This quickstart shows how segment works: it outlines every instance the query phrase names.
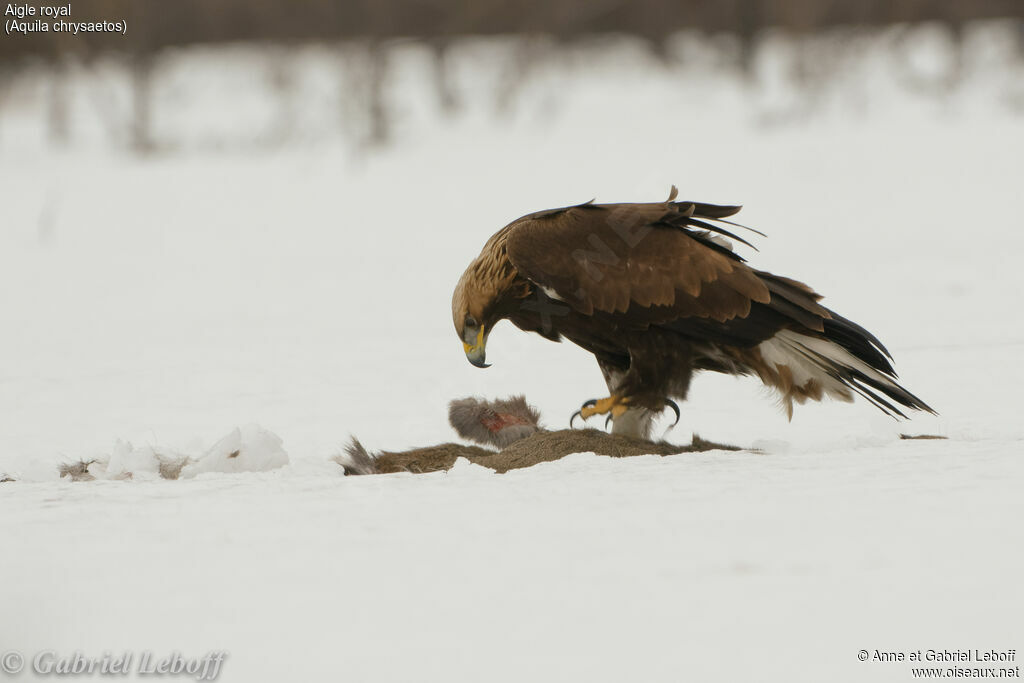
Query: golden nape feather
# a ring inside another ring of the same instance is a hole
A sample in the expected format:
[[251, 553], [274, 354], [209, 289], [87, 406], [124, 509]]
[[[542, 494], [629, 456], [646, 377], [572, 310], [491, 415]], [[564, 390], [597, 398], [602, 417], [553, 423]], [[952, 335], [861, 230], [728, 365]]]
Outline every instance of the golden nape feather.
[[907, 417], [902, 409], [935, 411], [897, 383], [889, 352], [871, 332], [819, 304], [821, 296], [802, 282], [754, 269], [733, 249], [731, 240], [750, 245], [729, 228], [744, 227], [726, 220], [741, 208], [677, 200], [674, 186], [668, 201], [655, 203], [583, 204], [538, 212], [517, 219], [493, 235], [459, 280], [453, 296], [453, 321], [469, 361], [486, 368], [486, 341], [495, 324], [506, 319], [524, 331], [535, 332], [554, 341], [566, 339], [594, 354], [608, 386], [610, 398], [581, 407], [580, 415], [608, 414], [616, 433], [645, 437], [656, 414], [686, 397], [693, 373], [702, 370], [757, 377], [779, 393], [790, 418], [793, 404], [828, 397], [850, 402], [856, 393], [893, 417]]

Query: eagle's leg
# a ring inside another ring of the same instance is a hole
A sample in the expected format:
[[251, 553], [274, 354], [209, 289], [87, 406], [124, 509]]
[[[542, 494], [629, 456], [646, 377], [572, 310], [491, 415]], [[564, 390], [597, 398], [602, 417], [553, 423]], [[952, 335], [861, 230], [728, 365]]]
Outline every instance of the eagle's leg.
[[[612, 434], [623, 435], [643, 439], [649, 439], [654, 419], [661, 411], [638, 405], [632, 405], [623, 414], [612, 418], [611, 414], [608, 419], [613, 419]], [[673, 400], [665, 398], [665, 407], [671, 408], [677, 419], [669, 426], [670, 430], [677, 424], [681, 416], [678, 406]]]
[[650, 409], [638, 406], [632, 406], [622, 414], [613, 418], [611, 434], [640, 439], [648, 439], [656, 413]]

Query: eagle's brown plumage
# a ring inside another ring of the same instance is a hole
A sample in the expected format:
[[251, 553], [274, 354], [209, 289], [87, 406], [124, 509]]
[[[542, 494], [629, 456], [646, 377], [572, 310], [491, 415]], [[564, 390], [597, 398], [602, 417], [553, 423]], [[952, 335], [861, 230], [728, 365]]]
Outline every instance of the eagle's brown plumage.
[[[567, 339], [595, 354], [613, 396], [625, 397], [630, 408], [645, 412], [660, 411], [671, 398], [684, 399], [694, 370], [755, 375], [779, 392], [790, 416], [793, 404], [828, 395], [848, 402], [858, 393], [888, 414], [905, 416], [897, 406], [933, 412], [925, 403], [899, 386], [885, 347], [868, 331], [819, 304], [820, 296], [803, 283], [750, 268], [723, 237], [746, 242], [722, 225], [739, 207], [675, 201], [675, 187], [667, 202], [599, 205], [591, 203], [528, 214], [493, 235], [459, 281], [453, 296], [453, 322], [471, 361], [482, 366], [487, 335], [498, 320], [507, 319], [521, 329], [536, 332], [552, 340]], [[621, 430], [616, 418], [616, 431], [644, 431], [634, 419]]]

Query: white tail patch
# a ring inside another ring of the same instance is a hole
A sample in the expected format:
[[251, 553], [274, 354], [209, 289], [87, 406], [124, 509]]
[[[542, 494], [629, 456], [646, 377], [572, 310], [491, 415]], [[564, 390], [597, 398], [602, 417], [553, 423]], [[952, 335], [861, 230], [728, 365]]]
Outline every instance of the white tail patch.
[[852, 401], [854, 387], [835, 373], [837, 369], [856, 371], [882, 384], [899, 389], [899, 385], [890, 378], [856, 357], [837, 343], [817, 337], [806, 335], [790, 330], [782, 330], [757, 347], [764, 361], [775, 376], [762, 378], [766, 383], [780, 390], [784, 408], [792, 418], [792, 400], [802, 403], [809, 398], [819, 399], [822, 394], [847, 402]]

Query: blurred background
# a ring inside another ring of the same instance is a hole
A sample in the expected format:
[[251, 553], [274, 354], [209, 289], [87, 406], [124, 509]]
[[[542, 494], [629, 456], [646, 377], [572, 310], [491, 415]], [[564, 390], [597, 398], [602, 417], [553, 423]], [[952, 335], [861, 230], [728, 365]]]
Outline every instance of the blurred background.
[[[269, 147], [295, 141], [340, 137], [358, 148], [392, 143], [416, 107], [430, 107], [454, 117], [467, 105], [465, 62], [489, 66], [486, 103], [498, 116], [518, 107], [531, 84], [557, 65], [586, 69], [592, 58], [624, 43], [649, 57], [651, 69], [676, 71], [693, 68], [743, 82], [754, 91], [776, 76], [802, 92], [805, 104], [830, 85], [868, 45], [879, 44], [889, 57], [895, 77], [910, 90], [937, 97], [955, 90], [970, 74], [966, 45], [973, 28], [1002, 19], [1012, 48], [1006, 60], [1024, 60], [1024, 5], [1014, 0], [741, 0], [514, 0], [347, 0], [254, 0], [76, 0], [71, 6], [73, 21], [124, 21], [126, 32], [10, 32], [0, 44], [0, 123], [29, 113], [50, 145], [71, 145], [90, 135], [135, 152], [221, 146]], [[195, 118], [190, 100], [201, 95], [216, 98], [228, 122], [219, 127]], [[765, 53], [780, 39], [790, 44], [784, 62], [766, 75]], [[396, 91], [412, 61], [424, 83], [413, 93]], [[945, 54], [940, 63], [922, 63], [915, 53], [923, 42]], [[1005, 106], [1024, 110], [1020, 92], [1009, 93]], [[197, 83], [196, 70], [217, 72]], [[486, 59], [469, 47], [488, 45]], [[6, 137], [22, 133], [15, 125]]]
[[979, 406], [977, 396], [1002, 397], [989, 386], [1001, 348], [1024, 342], [1014, 300], [1023, 230], [1015, 204], [1024, 180], [1024, 5], [1015, 0], [637, 0], [458, 1], [73, 0], [69, 22], [123, 22], [123, 33], [37, 31], [39, 15], [26, 17], [0, 38], [0, 415], [0, 472], [53, 471], [53, 458], [109, 452], [115, 439], [194, 448], [252, 421], [281, 435], [291, 456], [325, 461], [352, 432], [372, 449], [417, 446], [448, 440], [447, 401], [469, 395], [525, 394], [559, 428], [582, 402], [607, 391], [589, 354], [502, 326], [491, 336], [486, 372], [469, 366], [451, 325], [450, 298], [455, 281], [492, 232], [526, 212], [585, 201], [661, 201], [675, 183], [684, 199], [746, 205], [740, 220], [769, 234], [747, 256], [756, 266], [808, 281], [838, 310], [885, 340], [908, 387], [944, 416], [900, 427], [861, 404], [804, 406], [790, 424], [753, 379], [699, 377], [673, 440], [688, 441], [690, 431], [724, 442], [806, 448], [892, 438], [897, 429], [970, 437], [1012, 431], [1004, 403]]

